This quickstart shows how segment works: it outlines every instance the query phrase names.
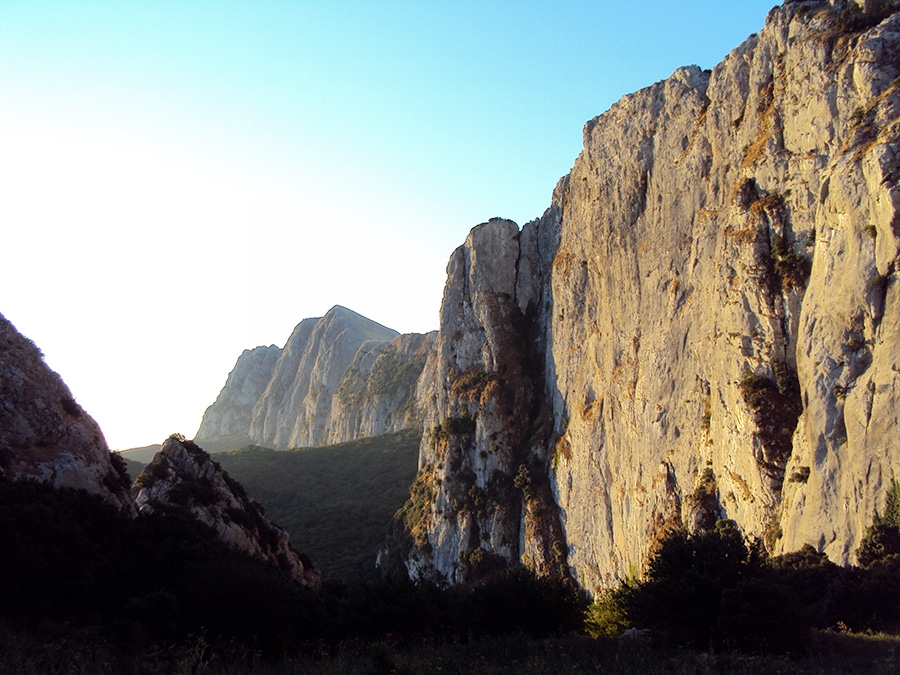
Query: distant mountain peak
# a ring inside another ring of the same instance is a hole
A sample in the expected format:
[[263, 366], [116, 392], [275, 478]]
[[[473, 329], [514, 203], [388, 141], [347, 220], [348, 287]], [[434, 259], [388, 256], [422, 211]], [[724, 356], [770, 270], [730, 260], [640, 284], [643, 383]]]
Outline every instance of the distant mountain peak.
[[[283, 349], [274, 347], [245, 350], [235, 365], [217, 399], [206, 411], [197, 434], [196, 439], [218, 449], [222, 440], [236, 439], [269, 447], [282, 448], [333, 444], [418, 426], [416, 383], [434, 343], [435, 334], [402, 336], [397, 332], [340, 305], [335, 305], [323, 317], [303, 319], [294, 329]], [[370, 374], [378, 380], [378, 386], [367, 386]]]

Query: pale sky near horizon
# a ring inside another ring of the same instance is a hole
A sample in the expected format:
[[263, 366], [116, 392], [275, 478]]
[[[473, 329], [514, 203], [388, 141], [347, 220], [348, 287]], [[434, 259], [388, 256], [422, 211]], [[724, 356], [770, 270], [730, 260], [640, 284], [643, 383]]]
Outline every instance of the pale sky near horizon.
[[90, 1], [0, 0], [0, 312], [39, 347], [85, 409], [99, 422], [112, 449], [159, 443], [173, 431], [192, 436], [242, 350], [264, 344], [283, 345], [295, 324], [339, 304], [404, 333], [436, 329], [447, 260], [472, 227], [497, 215], [523, 223], [542, 215], [558, 178], [567, 173], [581, 148], [582, 125], [624, 95], [666, 77], [683, 64], [711, 68], [750, 34], [761, 29], [774, 0], [481, 2], [217, 1]]

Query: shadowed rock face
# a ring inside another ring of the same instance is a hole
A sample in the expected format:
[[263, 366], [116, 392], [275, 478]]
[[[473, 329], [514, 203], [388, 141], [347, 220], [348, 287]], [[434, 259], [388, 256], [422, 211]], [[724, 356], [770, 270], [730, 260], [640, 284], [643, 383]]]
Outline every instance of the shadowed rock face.
[[436, 333], [401, 335], [343, 307], [336, 306], [321, 318], [304, 319], [294, 330], [283, 350], [274, 346], [245, 351], [239, 359], [215, 403], [207, 409], [196, 438], [215, 446], [220, 440], [236, 439], [232, 447], [249, 442], [276, 448], [335, 444], [419, 426], [420, 413], [416, 405], [417, 381], [436, 338]]
[[134, 514], [134, 507], [129, 494], [129, 480], [123, 466], [115, 461], [96, 422], [77, 403], [62, 379], [45, 364], [40, 350], [29, 340], [20, 334], [10, 322], [0, 315], [0, 473], [6, 480], [39, 480], [57, 488], [68, 487], [99, 495], [106, 501], [129, 513]]
[[31, 341], [20, 335], [4, 317], [0, 316], [0, 476], [6, 480], [33, 480], [45, 482], [56, 488], [74, 488], [96, 495], [134, 517], [148, 513], [174, 511], [190, 516], [214, 530], [218, 538], [232, 548], [272, 563], [293, 580], [311, 588], [319, 588], [320, 580], [310, 561], [292, 549], [287, 534], [264, 517], [260, 506], [249, 500], [240, 484], [233, 480], [195, 444], [169, 438], [132, 487], [122, 460], [110, 452], [96, 423], [76, 402], [59, 376], [47, 367], [39, 350]]
[[481, 567], [523, 561], [552, 573], [560, 564], [589, 589], [613, 583], [640, 569], [655, 541], [670, 527], [703, 528], [726, 516], [778, 554], [811, 543], [837, 562], [848, 562], [900, 462], [896, 427], [900, 410], [900, 300], [895, 282], [900, 244], [900, 86], [900, 16], [894, 2], [794, 2], [770, 11], [764, 30], [745, 41], [711, 72], [691, 67], [623, 99], [584, 127], [584, 150], [557, 187], [546, 215], [521, 229], [500, 219], [478, 226], [450, 259], [436, 352], [424, 371], [419, 399], [425, 426], [418, 483], [434, 497], [421, 514], [409, 566], [413, 575], [467, 581]]
[[272, 345], [268, 347], [261, 346], [251, 350], [245, 350], [237, 361], [217, 399], [205, 412], [199, 429], [195, 437], [197, 441], [230, 437], [247, 437], [253, 417], [253, 408], [268, 386], [282, 352], [279, 347]]
[[215, 531], [218, 538], [232, 548], [273, 564], [295, 582], [314, 589], [321, 587], [320, 580], [310, 561], [291, 547], [288, 534], [265, 518], [259, 505], [250, 501], [241, 485], [235, 481], [206, 453], [192, 442], [169, 438], [151, 462], [135, 481], [133, 492], [139, 514], [163, 513], [174, 511], [187, 514]]
[[[410, 571], [415, 578], [438, 577], [450, 582], [473, 582], [510, 562], [521, 560], [541, 574], [567, 575], [559, 518], [546, 475], [546, 455], [552, 427], [544, 391], [541, 327], [541, 279], [552, 256], [553, 238], [541, 242], [535, 237], [537, 222], [521, 233], [512, 221], [496, 219], [473, 229], [466, 241], [450, 258], [437, 346], [421, 378], [419, 403], [423, 412], [425, 433], [420, 451], [420, 474], [416, 485], [434, 495], [433, 508], [419, 513], [420, 522], [413, 527], [418, 544], [410, 558]], [[528, 278], [516, 277], [521, 263], [529, 272]], [[547, 212], [548, 231], [556, 212]]]

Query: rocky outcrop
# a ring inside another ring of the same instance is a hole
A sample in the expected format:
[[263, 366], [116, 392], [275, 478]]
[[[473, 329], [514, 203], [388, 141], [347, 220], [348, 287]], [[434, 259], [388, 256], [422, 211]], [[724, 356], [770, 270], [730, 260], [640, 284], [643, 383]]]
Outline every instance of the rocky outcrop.
[[419, 426], [420, 415], [416, 404], [416, 382], [436, 339], [436, 333], [402, 335], [343, 307], [336, 306], [322, 318], [304, 319], [294, 330], [283, 350], [273, 347], [245, 351], [236, 364], [217, 400], [205, 414], [196, 438], [214, 449], [226, 449], [250, 442], [269, 447], [280, 448], [335, 444]]
[[[531, 223], [520, 233], [515, 223], [497, 218], [472, 230], [464, 245], [451, 256], [442, 307], [437, 349], [421, 380], [420, 403], [425, 415], [417, 490], [431, 495], [434, 504], [421, 504], [412, 533], [417, 543], [409, 562], [414, 578], [437, 577], [450, 582], [471, 582], [519, 558], [540, 572], [561, 575], [567, 572], [558, 515], [550, 493], [545, 466], [552, 425], [544, 393], [543, 348], [541, 315], [545, 300], [539, 290], [555, 245], [554, 237], [540, 238], [540, 223]], [[558, 214], [552, 209], [546, 216], [545, 231], [551, 231]]]
[[192, 442], [171, 437], [135, 481], [133, 490], [135, 503], [140, 514], [169, 513], [173, 511], [187, 515], [212, 529], [219, 540], [236, 550], [272, 564], [297, 583], [316, 589], [322, 584], [310, 561], [291, 547], [288, 533], [265, 519], [261, 506], [248, 498], [242, 486], [231, 478], [210, 456]]
[[252, 420], [254, 407], [269, 384], [282, 351], [279, 347], [273, 345], [244, 351], [237, 361], [217, 399], [205, 412], [199, 429], [195, 437], [197, 441], [230, 437], [247, 437]]
[[130, 482], [123, 463], [111, 453], [98, 425], [78, 404], [61, 378], [46, 365], [39, 349], [0, 314], [0, 476], [7, 480], [35, 480], [45, 482], [56, 488], [76, 488], [100, 496], [107, 502], [132, 515], [134, 508], [129, 492]]
[[249, 499], [241, 486], [233, 480], [194, 443], [171, 437], [136, 480], [133, 489], [122, 459], [110, 451], [96, 422], [81, 408], [59, 376], [47, 367], [39, 350], [31, 341], [20, 335], [4, 317], [0, 316], [0, 478], [13, 481], [34, 480], [44, 482], [55, 488], [72, 488], [96, 495], [132, 517], [139, 517], [143, 514], [177, 512], [197, 520], [212, 529], [220, 540], [234, 549], [272, 563], [293, 580], [311, 588], [319, 588], [319, 578], [309, 561], [290, 547], [288, 535], [265, 518], [259, 505]]
[[893, 2], [807, 2], [791, 2], [770, 12], [764, 29], [744, 42], [711, 72], [691, 67], [623, 99], [584, 127], [584, 150], [556, 190], [546, 216], [522, 229], [499, 219], [476, 228], [449, 262], [437, 355], [425, 370], [419, 401], [426, 419], [417, 485], [422, 499], [409, 566], [412, 574], [465, 582], [478, 572], [471, 558], [498, 565], [524, 560], [549, 572], [563, 566], [589, 590], [638, 572], [658, 539], [671, 527], [702, 529], [727, 516], [777, 554], [811, 543], [837, 562], [848, 562], [900, 462], [897, 436], [900, 303], [895, 278], [900, 242], [900, 156], [900, 18]]

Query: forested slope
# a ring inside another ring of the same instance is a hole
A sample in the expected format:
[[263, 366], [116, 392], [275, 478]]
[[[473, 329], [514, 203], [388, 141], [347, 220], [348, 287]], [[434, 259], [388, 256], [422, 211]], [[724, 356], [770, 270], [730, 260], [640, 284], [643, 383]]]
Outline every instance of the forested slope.
[[375, 577], [375, 556], [383, 544], [390, 519], [409, 497], [409, 487], [415, 475], [420, 433], [416, 430], [406, 430], [333, 446], [279, 451], [254, 446], [216, 455], [216, 460], [245, 487], [250, 497], [257, 500], [265, 507], [267, 516], [289, 532], [293, 540], [301, 542], [324, 580], [351, 582]]

